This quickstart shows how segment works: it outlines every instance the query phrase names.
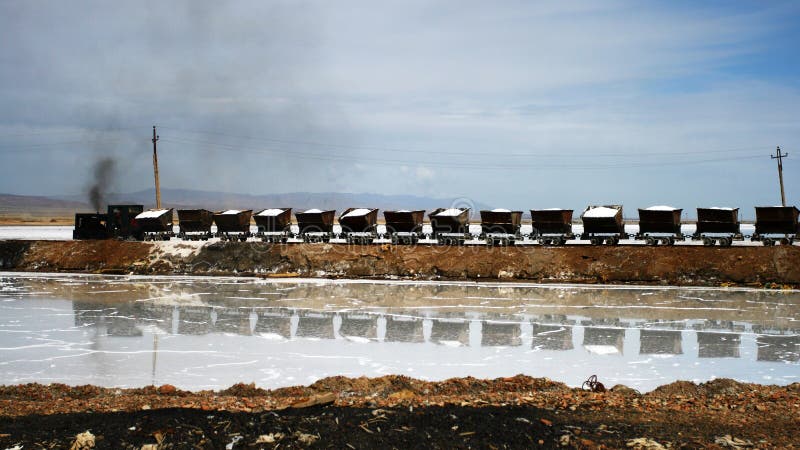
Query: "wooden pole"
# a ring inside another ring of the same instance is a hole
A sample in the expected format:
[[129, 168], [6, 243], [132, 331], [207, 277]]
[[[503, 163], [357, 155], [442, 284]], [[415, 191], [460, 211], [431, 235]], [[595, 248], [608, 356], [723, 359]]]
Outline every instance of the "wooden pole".
[[157, 209], [161, 209], [161, 200], [160, 187], [159, 174], [157, 152], [157, 141], [159, 140], [159, 136], [156, 133], [156, 126], [153, 126], [153, 136], [152, 140], [153, 146], [153, 163], [155, 183], [156, 207]]

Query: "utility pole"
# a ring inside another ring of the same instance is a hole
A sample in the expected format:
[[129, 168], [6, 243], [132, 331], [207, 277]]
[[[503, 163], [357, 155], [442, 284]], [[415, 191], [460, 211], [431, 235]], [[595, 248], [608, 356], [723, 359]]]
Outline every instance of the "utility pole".
[[778, 171], [780, 187], [781, 194], [782, 206], [786, 206], [785, 196], [784, 189], [782, 174], [782, 158], [788, 157], [788, 153], [782, 154], [779, 145], [776, 151], [776, 155], [772, 156], [771, 155], [771, 159], [777, 159], [778, 167]]
[[153, 129], [153, 136], [152, 140], [153, 146], [153, 163], [155, 183], [156, 209], [161, 209], [161, 196], [160, 191], [159, 172], [158, 168], [157, 147], [157, 143], [159, 139], [156, 131], [156, 127], [154, 124]]

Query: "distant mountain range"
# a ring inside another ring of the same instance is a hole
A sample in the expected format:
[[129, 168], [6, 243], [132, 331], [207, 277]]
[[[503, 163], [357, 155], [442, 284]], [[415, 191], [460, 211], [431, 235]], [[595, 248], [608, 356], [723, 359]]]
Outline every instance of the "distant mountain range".
[[30, 196], [6, 194], [0, 194], [0, 214], [16, 214], [25, 213], [42, 215], [40, 214], [45, 213], [52, 215], [69, 215], [76, 211], [80, 211], [89, 209], [88, 203], [81, 201], [74, 201], [41, 196]]
[[[406, 195], [391, 195], [344, 193], [316, 193], [302, 192], [258, 195], [177, 189], [162, 189], [162, 206], [173, 208], [203, 208], [211, 210], [238, 209], [250, 209], [257, 210], [274, 207], [291, 207], [298, 211], [313, 208], [343, 210], [350, 207], [371, 207], [383, 210], [402, 209], [423, 209], [429, 211], [439, 207], [464, 206], [472, 207], [475, 212], [482, 209], [491, 209], [488, 205], [481, 203], [469, 203], [462, 200], [441, 198], [434, 198]], [[88, 211], [92, 209], [85, 196], [74, 195], [49, 197], [12, 195], [0, 194], [0, 212], [22, 212], [34, 210], [81, 211]], [[108, 194], [107, 203], [125, 203], [142, 204], [147, 208], [153, 208], [155, 204], [155, 196], [153, 189], [121, 194]]]

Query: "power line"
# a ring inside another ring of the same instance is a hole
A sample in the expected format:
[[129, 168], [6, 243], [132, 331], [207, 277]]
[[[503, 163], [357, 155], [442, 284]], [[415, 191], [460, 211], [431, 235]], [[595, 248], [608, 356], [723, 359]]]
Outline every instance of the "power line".
[[[282, 144], [302, 145], [318, 147], [378, 151], [397, 153], [407, 153], [434, 154], [454, 156], [477, 156], [472, 152], [465, 152], [434, 150], [427, 150], [373, 146], [351, 145], [311, 141], [278, 139], [231, 134], [226, 132], [193, 130], [159, 125], [161, 128], [190, 134], [215, 135], [239, 139]], [[659, 156], [690, 155], [712, 153], [740, 153], [758, 151], [761, 147], [743, 147], [741, 148], [694, 151], [666, 152], [637, 152], [635, 156]], [[576, 158], [593, 157], [630, 157], [631, 153], [574, 153], [568, 156]], [[546, 157], [551, 155], [546, 153], [518, 152], [503, 152], [501, 157]]]
[[[633, 162], [577, 165], [572, 163], [557, 164], [552, 161], [527, 164], [501, 164], [467, 163], [463, 161], [412, 161], [380, 158], [340, 156], [327, 154], [297, 152], [264, 148], [257, 148], [232, 144], [228, 144], [206, 141], [166, 138], [161, 138], [161, 141], [180, 145], [205, 146], [223, 150], [240, 152], [277, 154], [294, 158], [353, 163], [365, 163], [381, 165], [395, 165], [410, 166], [419, 165], [442, 168], [483, 169], [501, 170], [560, 169], [577, 169], [582, 170], [605, 169], [614, 169], [661, 166], [692, 165], [704, 163], [712, 163], [754, 159], [761, 158], [757, 156], [747, 156], [668, 161]], [[494, 157], [493, 155], [484, 155]]]
[[[19, 152], [27, 150], [42, 148], [53, 146], [58, 146], [77, 145], [84, 146], [88, 144], [111, 143], [119, 142], [121, 138], [112, 138], [108, 139], [71, 141], [67, 141], [35, 144], [17, 145], [11, 145], [3, 147], [0, 147], [0, 151], [8, 153]], [[61, 151], [70, 150], [72, 149], [61, 148], [63, 149], [52, 149], [56, 151]]]
[[92, 128], [87, 128], [72, 130], [46, 130], [34, 131], [23, 133], [0, 134], [0, 139], [31, 136], [47, 136], [75, 134], [98, 133], [111, 133], [123, 131], [127, 131], [146, 128], [144, 127], [125, 127], [123, 128], [104, 129]]

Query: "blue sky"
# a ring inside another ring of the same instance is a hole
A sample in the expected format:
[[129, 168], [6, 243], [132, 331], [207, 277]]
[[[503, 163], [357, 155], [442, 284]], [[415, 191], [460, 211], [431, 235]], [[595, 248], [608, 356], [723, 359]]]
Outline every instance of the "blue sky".
[[788, 203], [800, 204], [800, 113], [800, 5], [795, 2], [572, 2], [390, 1], [382, 2], [198, 1], [64, 2], [8, 0], [0, 5], [0, 192], [45, 195], [85, 192], [95, 160], [108, 154], [118, 161], [115, 191], [134, 191], [152, 186], [149, 139], [152, 125], [159, 125], [162, 186], [251, 193], [306, 191], [361, 192], [469, 198], [499, 207], [530, 208], [559, 206], [579, 209], [587, 204], [622, 203], [631, 208], [667, 203], [686, 209], [717, 204], [743, 207], [780, 203], [775, 164], [769, 157], [778, 144], [790, 154], [784, 169]]

